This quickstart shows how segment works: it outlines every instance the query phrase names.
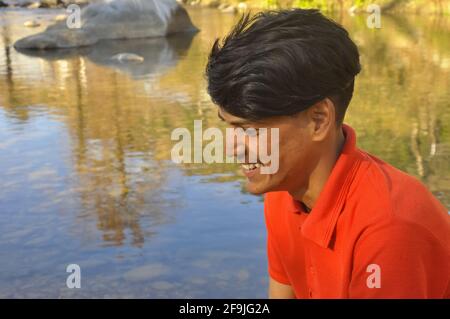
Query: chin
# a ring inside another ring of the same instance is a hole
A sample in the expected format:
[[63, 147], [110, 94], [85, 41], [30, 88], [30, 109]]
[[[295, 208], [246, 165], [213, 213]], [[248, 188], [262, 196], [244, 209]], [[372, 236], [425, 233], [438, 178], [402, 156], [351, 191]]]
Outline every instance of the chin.
[[247, 180], [246, 183], [245, 187], [248, 192], [255, 195], [261, 195], [268, 192], [273, 191], [273, 187], [263, 182], [255, 182]]
[[246, 175], [246, 180], [245, 187], [248, 192], [255, 195], [260, 195], [269, 192], [278, 190], [276, 186], [277, 186], [279, 179], [279, 175], [275, 174], [261, 174], [259, 168], [253, 171], [249, 171], [243, 170], [245, 177]]
[[247, 181], [246, 187], [245, 187], [247, 191], [248, 192], [254, 195], [261, 195], [267, 192], [267, 191], [259, 189], [260, 188], [252, 187]]

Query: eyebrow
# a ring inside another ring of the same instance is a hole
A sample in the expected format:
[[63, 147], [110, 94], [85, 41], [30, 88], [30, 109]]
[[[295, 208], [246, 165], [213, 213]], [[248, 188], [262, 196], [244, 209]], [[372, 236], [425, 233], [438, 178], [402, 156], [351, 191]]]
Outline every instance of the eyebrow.
[[[229, 124], [237, 126], [245, 125], [250, 123], [250, 121], [244, 119], [242, 120], [237, 120], [228, 122]], [[221, 114], [219, 110], [218, 112], [218, 116], [222, 121], [227, 122]]]

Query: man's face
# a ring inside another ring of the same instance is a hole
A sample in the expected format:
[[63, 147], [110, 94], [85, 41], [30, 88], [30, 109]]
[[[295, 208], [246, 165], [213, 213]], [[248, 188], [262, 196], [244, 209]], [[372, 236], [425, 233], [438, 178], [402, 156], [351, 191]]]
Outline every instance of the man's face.
[[[258, 148], [250, 147], [249, 138], [245, 138], [245, 143], [237, 144], [233, 144], [235, 155], [241, 152], [245, 152], [245, 164], [241, 165], [242, 170], [247, 179], [247, 190], [254, 194], [262, 194], [271, 191], [291, 191], [296, 193], [301, 192], [306, 190], [308, 186], [308, 178], [313, 168], [316, 164], [315, 158], [317, 158], [314, 144], [311, 137], [311, 128], [306, 116], [303, 112], [292, 116], [273, 117], [256, 122], [247, 120], [234, 116], [219, 108], [219, 117], [234, 128], [239, 128], [246, 129], [253, 128], [261, 134], [261, 128], [267, 128], [267, 143], [265, 138], [256, 138], [255, 142]], [[273, 174], [265, 174], [261, 171], [263, 166], [269, 167], [274, 160], [278, 160], [278, 168]], [[267, 163], [262, 160], [260, 155], [261, 143], [266, 143], [267, 152], [270, 156], [271, 160]], [[271, 129], [278, 128], [278, 143]], [[277, 149], [272, 147], [274, 142], [278, 144], [278, 154], [273, 154]], [[248, 165], [255, 162], [250, 160], [252, 158], [251, 153], [259, 165]]]

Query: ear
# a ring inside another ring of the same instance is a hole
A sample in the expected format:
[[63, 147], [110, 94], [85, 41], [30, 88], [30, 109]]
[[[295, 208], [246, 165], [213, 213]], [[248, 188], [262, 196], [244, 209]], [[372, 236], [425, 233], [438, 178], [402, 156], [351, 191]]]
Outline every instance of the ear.
[[308, 115], [310, 122], [312, 126], [312, 135], [313, 141], [321, 141], [326, 138], [330, 131], [334, 128], [335, 124], [336, 116], [336, 111], [333, 103], [330, 99], [326, 98], [323, 100], [318, 102], [308, 109]]

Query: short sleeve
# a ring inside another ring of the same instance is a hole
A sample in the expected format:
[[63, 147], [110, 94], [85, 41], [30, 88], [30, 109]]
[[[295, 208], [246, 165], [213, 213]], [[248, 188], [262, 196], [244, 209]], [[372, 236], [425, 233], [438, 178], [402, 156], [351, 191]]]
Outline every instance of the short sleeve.
[[268, 266], [268, 270], [270, 277], [278, 282], [286, 285], [290, 285], [291, 284], [286, 275], [279, 257], [279, 255], [274, 245], [273, 241], [270, 240], [270, 236], [268, 236], [267, 244]]
[[275, 239], [275, 235], [271, 226], [270, 198], [270, 194], [266, 194], [264, 202], [264, 208], [266, 225], [267, 233], [267, 250], [268, 268], [268, 272], [271, 278], [282, 284], [290, 285], [290, 282], [286, 274], [281, 260], [279, 251]]

